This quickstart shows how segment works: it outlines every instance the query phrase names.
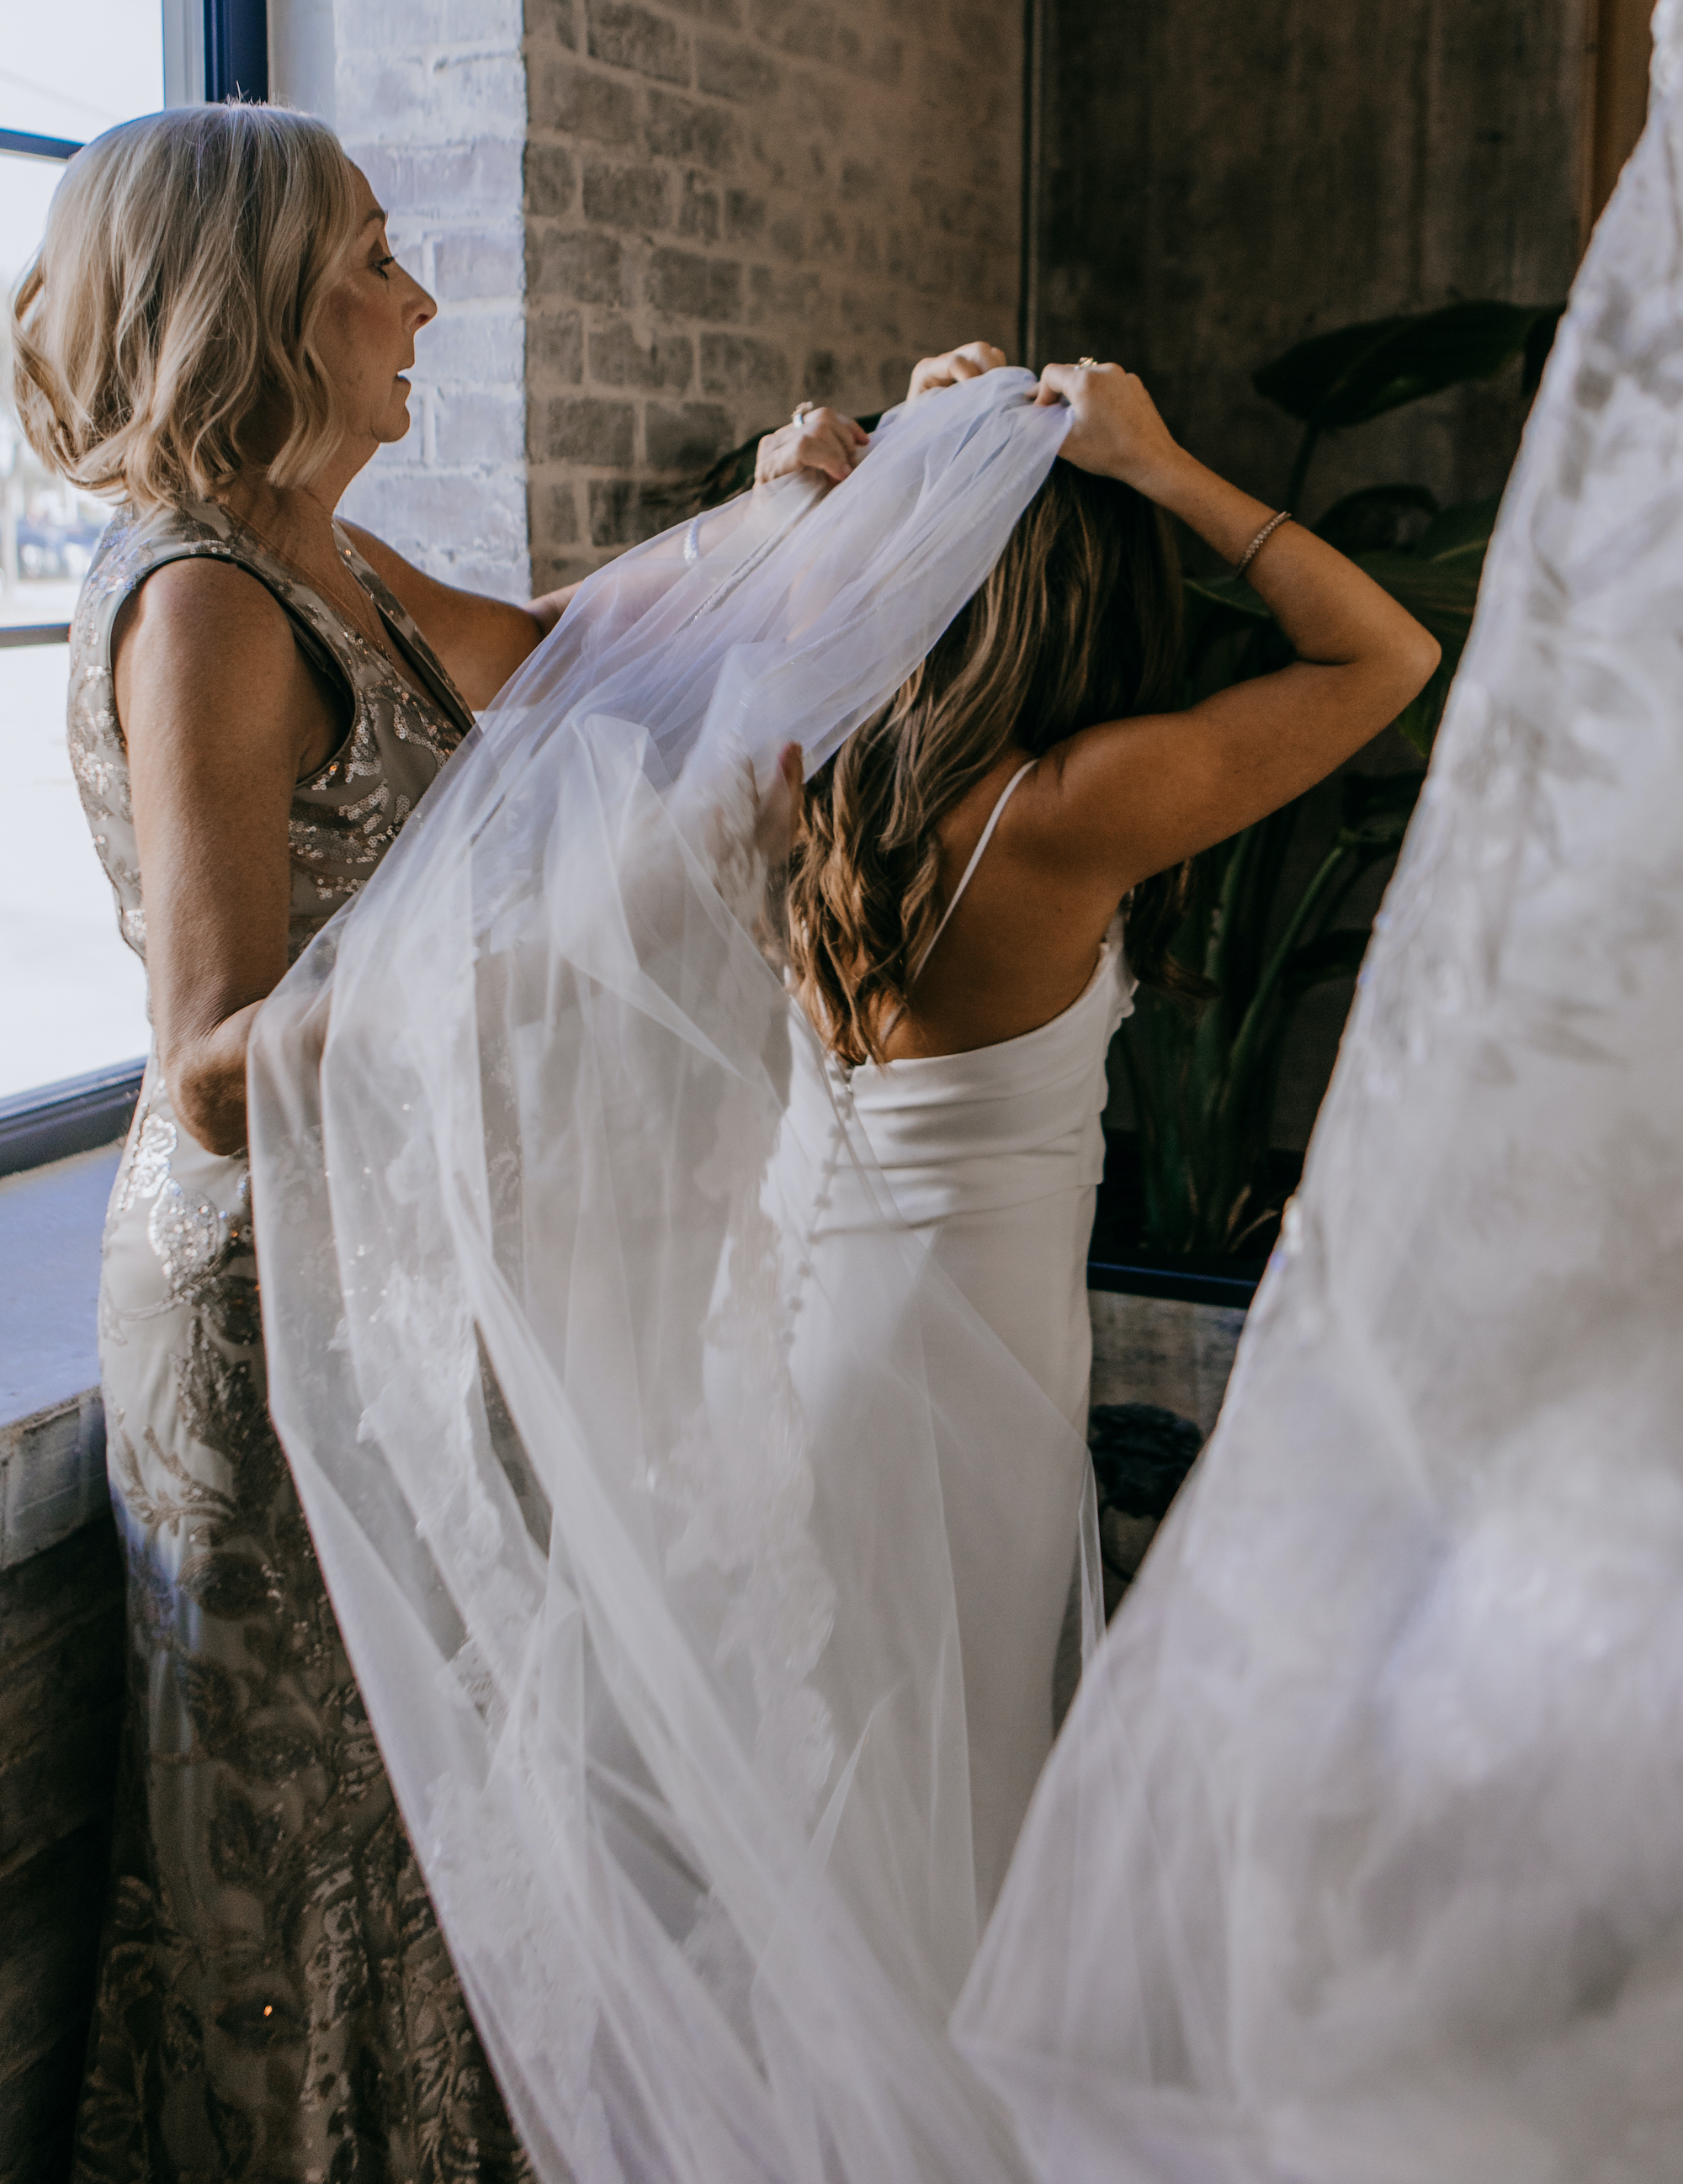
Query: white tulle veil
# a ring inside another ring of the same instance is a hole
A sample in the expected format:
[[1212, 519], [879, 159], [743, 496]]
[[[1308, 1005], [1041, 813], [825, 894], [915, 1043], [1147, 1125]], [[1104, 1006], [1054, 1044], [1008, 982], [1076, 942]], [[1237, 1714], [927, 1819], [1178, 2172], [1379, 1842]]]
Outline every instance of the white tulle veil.
[[[892, 1217], [815, 1268], [777, 1190], [793, 1043], [806, 1039], [761, 931], [772, 760], [792, 739], [816, 766], [880, 705], [978, 582], [1056, 454], [1063, 414], [1028, 409], [1025, 375], [1000, 373], [897, 415], [841, 490], [761, 492], [615, 563], [510, 688], [347, 916], [329, 928], [262, 1012], [252, 1060], [254, 1174], [273, 1402], [359, 1679], [472, 2007], [540, 2176], [610, 2184], [1675, 2184], [1683, 2126], [1683, 133], [1675, 10], [1661, 10], [1654, 115], [1580, 273], [1490, 554], [1479, 617], [1283, 1245], [1251, 1321], [1222, 1424], [1079, 1691], [980, 1949], [949, 1519], [998, 1458], [1068, 1431]], [[871, 1167], [841, 1088], [806, 1169]]]
[[[1057, 454], [1068, 413], [1033, 407], [1030, 376], [1003, 371], [890, 415], [855, 476], [828, 494], [789, 480], [633, 550], [596, 577], [481, 725], [350, 911], [322, 935], [263, 1011], [252, 1056], [253, 1145], [272, 1404], [378, 1740], [475, 2015], [538, 2173], [594, 2184], [928, 2184], [1022, 2177], [1009, 2132], [944, 2032], [978, 1938], [965, 1710], [948, 1520], [1002, 1444], [1023, 1457], [1071, 1429], [900, 1226], [883, 1192], [882, 1222], [811, 1263], [777, 1178], [789, 1173], [791, 1043], [811, 1039], [763, 931], [777, 755], [794, 741], [813, 768], [884, 703], [984, 577]], [[871, 1164], [839, 1079], [835, 1110], [793, 1165], [808, 1178]], [[931, 1381], [928, 1346], [965, 1368]]]
[[1220, 1424], [1083, 1686], [1039, 1789], [956, 2028], [980, 2074], [1005, 2091], [1041, 2176], [1069, 2184], [1138, 2176], [1314, 2184], [1674, 2184], [1683, 2170], [1683, 138], [1677, 10], [1661, 10], [1652, 120], [1580, 272], [1487, 560], [1479, 614], [1280, 1250], [1250, 1319]]

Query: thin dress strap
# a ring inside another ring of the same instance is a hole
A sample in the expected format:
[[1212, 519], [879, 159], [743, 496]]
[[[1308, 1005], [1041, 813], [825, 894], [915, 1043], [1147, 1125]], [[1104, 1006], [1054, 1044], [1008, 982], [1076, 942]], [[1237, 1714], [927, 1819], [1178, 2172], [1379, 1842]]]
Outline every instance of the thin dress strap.
[[1037, 761], [1031, 759], [1013, 775], [996, 802], [957, 885], [949, 900], [933, 935], [919, 959], [913, 973], [913, 982], [921, 976], [947, 924], [962, 897], [1012, 794]]

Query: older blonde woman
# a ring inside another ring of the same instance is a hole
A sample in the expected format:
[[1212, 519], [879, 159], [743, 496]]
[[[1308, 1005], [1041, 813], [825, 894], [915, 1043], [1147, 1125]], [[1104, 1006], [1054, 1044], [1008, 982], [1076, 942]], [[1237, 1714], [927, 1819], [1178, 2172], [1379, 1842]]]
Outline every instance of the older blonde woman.
[[72, 161], [14, 307], [17, 399], [39, 454], [80, 485], [122, 498], [80, 599], [71, 636], [70, 745], [78, 782], [126, 939], [146, 961], [156, 1041], [109, 1212], [100, 1308], [111, 1491], [130, 1558], [131, 1699], [109, 1910], [75, 2170], [81, 2180], [504, 2179], [528, 2173], [465, 2006], [366, 1723], [267, 1407], [245, 1146], [245, 1050], [254, 1011], [309, 939], [365, 881], [483, 704], [557, 617], [561, 594], [519, 608], [445, 588], [332, 515], [344, 488], [379, 446], [407, 431], [405, 370], [434, 303], [393, 259], [371, 191], [322, 124], [283, 112], [240, 106], [159, 114], [110, 131]]

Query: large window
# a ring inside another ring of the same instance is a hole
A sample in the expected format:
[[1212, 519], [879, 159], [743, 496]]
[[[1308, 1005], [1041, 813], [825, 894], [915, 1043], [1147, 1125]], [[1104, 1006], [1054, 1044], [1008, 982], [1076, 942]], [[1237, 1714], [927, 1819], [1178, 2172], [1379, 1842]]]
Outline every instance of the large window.
[[[109, 510], [99, 502], [67, 489], [46, 471], [23, 440], [11, 402], [9, 361], [0, 399], [0, 1097], [142, 1056], [148, 1043], [143, 978], [137, 961], [119, 938], [111, 897], [80, 808], [65, 751], [66, 631], [80, 581]], [[36, 247], [69, 150], [119, 120], [159, 108], [164, 101], [160, 0], [59, 0], [36, 8], [9, 6], [0, 72], [0, 278], [8, 297]]]

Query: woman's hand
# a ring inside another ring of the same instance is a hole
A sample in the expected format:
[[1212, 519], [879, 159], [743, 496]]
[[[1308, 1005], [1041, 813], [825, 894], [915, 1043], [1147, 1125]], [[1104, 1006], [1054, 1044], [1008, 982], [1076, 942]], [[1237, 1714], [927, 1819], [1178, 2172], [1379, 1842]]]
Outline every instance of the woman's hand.
[[987, 371], [1005, 366], [1008, 361], [1003, 350], [979, 339], [935, 357], [923, 359], [913, 368], [906, 398], [909, 403], [928, 393], [982, 376]]
[[1043, 370], [1036, 401], [1042, 407], [1065, 399], [1074, 416], [1061, 450], [1062, 455], [1078, 467], [1121, 481], [1153, 499], [1161, 499], [1169, 478], [1185, 459], [1139, 377], [1112, 363], [1089, 365], [1048, 365]]
[[581, 587], [581, 581], [533, 598], [527, 602], [523, 610], [537, 623], [543, 636], [547, 637], [557, 625]]
[[1245, 561], [1246, 580], [1273, 613], [1297, 656], [1289, 666], [1234, 684], [1179, 711], [1130, 716], [1084, 728], [1065, 740], [1050, 788], [1012, 807], [1019, 842], [1039, 804], [1047, 870], [1075, 884], [1084, 870], [1101, 903], [1228, 838], [1303, 793], [1385, 727], [1423, 688], [1441, 659], [1437, 642], [1364, 571], [1296, 521], [1274, 526], [1277, 510], [1212, 472], [1174, 441], [1139, 379], [1116, 365], [1047, 366], [1037, 401], [1067, 400], [1074, 413], [1061, 452], [1078, 466], [1129, 485], [1188, 526], [1231, 565]]
[[847, 477], [868, 446], [869, 437], [854, 420], [826, 408], [817, 408], [761, 440], [756, 458], [755, 484], [804, 470], [814, 471], [835, 483]]
[[773, 866], [785, 864], [803, 822], [805, 800], [803, 752], [800, 745], [790, 742], [780, 750], [776, 772], [766, 792], [759, 795], [755, 835], [755, 844]]

